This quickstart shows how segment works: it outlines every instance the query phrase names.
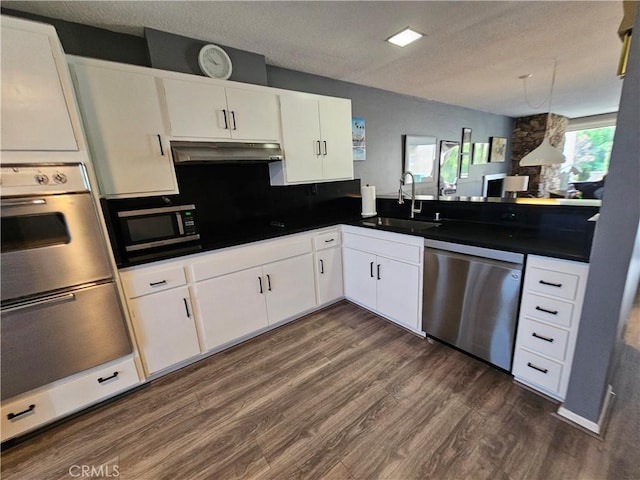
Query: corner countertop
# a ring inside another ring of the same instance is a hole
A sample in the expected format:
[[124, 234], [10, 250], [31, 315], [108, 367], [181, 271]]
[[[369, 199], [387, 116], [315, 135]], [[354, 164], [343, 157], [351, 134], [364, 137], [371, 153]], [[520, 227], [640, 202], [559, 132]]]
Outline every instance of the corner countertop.
[[349, 224], [361, 227], [420, 236], [426, 239], [438, 240], [526, 254], [534, 254], [583, 262], [589, 262], [590, 242], [582, 236], [578, 236], [572, 231], [561, 231], [557, 230], [542, 232], [527, 228], [498, 226], [476, 222], [449, 220], [438, 221], [436, 227], [420, 231], [394, 227], [366, 225], [360, 220]]

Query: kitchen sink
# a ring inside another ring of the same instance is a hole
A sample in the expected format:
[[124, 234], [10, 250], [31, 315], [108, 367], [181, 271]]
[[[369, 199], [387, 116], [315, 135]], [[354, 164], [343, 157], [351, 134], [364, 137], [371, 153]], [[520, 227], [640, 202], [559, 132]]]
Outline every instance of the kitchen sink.
[[379, 226], [396, 228], [418, 232], [439, 226], [438, 223], [409, 219], [403, 219], [387, 217], [373, 217], [375, 218], [365, 219], [361, 221], [361, 225], [372, 226]]

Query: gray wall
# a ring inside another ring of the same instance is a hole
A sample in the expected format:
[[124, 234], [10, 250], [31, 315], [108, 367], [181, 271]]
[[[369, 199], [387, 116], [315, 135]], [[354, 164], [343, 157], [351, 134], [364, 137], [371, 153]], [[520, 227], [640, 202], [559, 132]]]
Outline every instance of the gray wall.
[[[416, 134], [433, 136], [440, 140], [460, 141], [463, 127], [472, 128], [472, 142], [488, 142], [490, 136], [501, 136], [509, 139], [509, 146], [514, 123], [512, 118], [426, 100], [291, 70], [271, 66], [267, 66], [268, 84], [274, 87], [352, 99], [352, 116], [365, 118], [366, 124], [366, 160], [354, 162], [356, 178], [360, 178], [363, 184], [375, 185], [378, 194], [397, 193], [402, 166], [402, 134]], [[471, 165], [468, 179], [459, 179], [457, 195], [482, 195], [482, 175], [509, 171], [510, 161], [481, 165]]]
[[[640, 268], [639, 222], [640, 218], [640, 35], [634, 35], [632, 42], [627, 74], [624, 80], [610, 165], [606, 181], [606, 189], [594, 237], [591, 256], [590, 269], [571, 377], [564, 408], [594, 422], [598, 421], [608, 386], [611, 382], [618, 362], [618, 352], [622, 343], [622, 333], [631, 308]], [[634, 31], [640, 32], [640, 15], [636, 15]]]

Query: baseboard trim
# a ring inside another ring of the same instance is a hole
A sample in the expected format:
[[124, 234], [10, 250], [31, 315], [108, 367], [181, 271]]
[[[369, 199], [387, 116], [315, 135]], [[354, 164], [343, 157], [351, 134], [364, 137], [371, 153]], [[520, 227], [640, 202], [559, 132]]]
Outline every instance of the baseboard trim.
[[600, 436], [604, 433], [604, 428], [608, 415], [612, 397], [616, 396], [609, 384], [598, 422], [597, 423], [587, 419], [567, 409], [563, 406], [559, 407], [557, 414], [567, 420]]

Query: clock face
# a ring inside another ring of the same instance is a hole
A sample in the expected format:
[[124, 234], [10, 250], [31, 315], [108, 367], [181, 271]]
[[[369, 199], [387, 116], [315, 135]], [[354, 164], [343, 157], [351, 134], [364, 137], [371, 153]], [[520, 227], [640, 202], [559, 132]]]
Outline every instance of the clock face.
[[221, 48], [215, 45], [205, 45], [200, 51], [198, 60], [201, 69], [204, 74], [210, 77], [221, 79], [227, 79], [231, 76], [232, 70], [231, 60], [225, 51]]

